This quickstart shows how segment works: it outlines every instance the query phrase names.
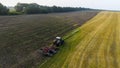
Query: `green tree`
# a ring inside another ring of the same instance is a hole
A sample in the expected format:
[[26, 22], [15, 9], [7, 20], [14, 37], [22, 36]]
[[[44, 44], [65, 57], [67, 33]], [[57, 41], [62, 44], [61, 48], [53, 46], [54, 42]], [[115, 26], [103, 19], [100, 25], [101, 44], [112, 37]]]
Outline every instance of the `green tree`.
[[0, 3], [0, 15], [7, 15], [9, 11], [9, 9], [5, 6]]
[[19, 12], [24, 12], [25, 8], [29, 5], [26, 3], [17, 3], [17, 5], [15, 7], [16, 11]]
[[30, 4], [26, 7], [25, 7], [24, 11], [26, 12], [24, 13], [31, 14], [36, 14], [42, 12], [40, 9], [40, 6], [38, 4], [34, 3], [31, 4]]

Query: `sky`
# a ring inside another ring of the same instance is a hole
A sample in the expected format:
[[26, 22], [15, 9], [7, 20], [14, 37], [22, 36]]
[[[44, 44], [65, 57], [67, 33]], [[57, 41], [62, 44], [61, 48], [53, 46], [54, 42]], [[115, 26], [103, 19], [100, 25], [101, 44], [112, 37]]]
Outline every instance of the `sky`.
[[100, 9], [115, 10], [120, 10], [120, 0], [0, 0], [0, 4], [1, 3], [6, 6], [15, 6], [18, 2], [23, 3], [36, 3], [42, 5], [53, 6], [54, 5], [64, 7], [84, 7], [89, 8]]

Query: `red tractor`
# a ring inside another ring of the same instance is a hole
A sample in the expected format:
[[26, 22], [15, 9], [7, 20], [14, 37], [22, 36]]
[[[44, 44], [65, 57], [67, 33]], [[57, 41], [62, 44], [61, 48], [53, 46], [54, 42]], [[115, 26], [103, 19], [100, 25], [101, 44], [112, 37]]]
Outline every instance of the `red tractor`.
[[63, 41], [61, 37], [56, 37], [54, 41], [53, 40], [53, 45], [51, 46], [47, 46], [40, 49], [41, 53], [45, 56], [52, 56], [57, 53], [57, 52], [59, 48], [59, 46], [60, 46], [64, 44], [64, 39]]

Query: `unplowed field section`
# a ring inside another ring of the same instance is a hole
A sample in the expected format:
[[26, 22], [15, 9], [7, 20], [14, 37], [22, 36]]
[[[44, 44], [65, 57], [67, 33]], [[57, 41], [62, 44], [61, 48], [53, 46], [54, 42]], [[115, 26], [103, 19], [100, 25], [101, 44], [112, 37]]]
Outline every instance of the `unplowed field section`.
[[64, 41], [66, 41], [65, 45], [61, 47], [60, 51], [54, 56], [47, 61], [38, 67], [41, 68], [120, 68], [120, 18], [120, 13], [118, 12], [100, 12], [99, 14], [82, 26], [70, 33], [68, 33], [69, 38]]

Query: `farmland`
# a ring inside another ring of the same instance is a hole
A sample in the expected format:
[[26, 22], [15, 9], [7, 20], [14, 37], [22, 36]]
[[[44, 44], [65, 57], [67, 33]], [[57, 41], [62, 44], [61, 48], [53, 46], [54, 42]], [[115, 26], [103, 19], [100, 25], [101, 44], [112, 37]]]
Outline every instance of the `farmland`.
[[67, 35], [63, 37], [68, 39], [64, 40], [67, 42], [62, 46], [60, 50], [57, 54], [46, 61], [42, 64], [40, 64], [38, 68], [120, 68], [120, 18], [120, 12], [111, 12], [103, 11], [105, 12], [101, 12], [96, 16], [80, 27], [67, 34]]
[[[28, 15], [10, 16], [0, 16], [0, 67], [3, 68], [30, 68], [35, 66], [44, 62], [46, 58], [42, 57], [41, 55], [37, 53], [37, 50], [41, 48], [43, 46], [50, 45], [52, 41], [55, 36], [62, 36], [74, 29], [80, 26], [87, 21], [94, 17], [98, 12], [96, 11], [80, 11], [82, 12], [78, 12], [62, 13], [44, 14]], [[64, 52], [63, 53], [59, 53], [55, 56], [60, 55], [59, 57], [61, 57], [62, 56]], [[64, 47], [68, 49], [72, 47]], [[61, 59], [63, 60], [67, 57], [65, 57]], [[54, 60], [51, 60], [51, 62], [54, 62]], [[63, 51], [62, 49], [61, 52]], [[54, 56], [53, 58], [55, 58]]]

